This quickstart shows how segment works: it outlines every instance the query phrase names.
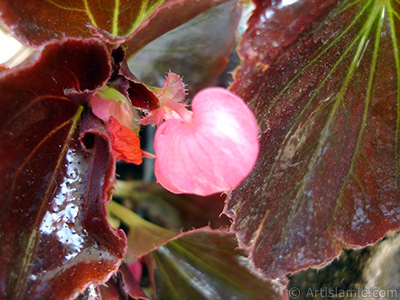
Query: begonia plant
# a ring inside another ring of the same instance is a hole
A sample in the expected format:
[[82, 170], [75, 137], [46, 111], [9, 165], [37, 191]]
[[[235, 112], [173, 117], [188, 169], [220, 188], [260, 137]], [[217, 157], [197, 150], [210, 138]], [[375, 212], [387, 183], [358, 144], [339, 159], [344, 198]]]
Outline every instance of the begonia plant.
[[[400, 58], [399, 54], [400, 4], [399, 0], [252, 0], [121, 0], [83, 1], [1, 0], [0, 18], [11, 35], [32, 50], [32, 55], [19, 66], [0, 65], [0, 299], [288, 299], [287, 276], [308, 268], [322, 268], [338, 256], [344, 248], [360, 248], [377, 243], [386, 233], [400, 229]], [[143, 175], [145, 171], [155, 177], [152, 183]]]

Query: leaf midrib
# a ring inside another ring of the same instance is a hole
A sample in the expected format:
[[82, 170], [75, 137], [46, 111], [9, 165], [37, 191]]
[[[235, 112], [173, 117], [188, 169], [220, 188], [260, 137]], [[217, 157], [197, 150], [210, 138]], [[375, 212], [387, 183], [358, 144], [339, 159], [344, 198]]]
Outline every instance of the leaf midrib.
[[[35, 220], [32, 232], [29, 237], [28, 241], [22, 261], [22, 264], [17, 277], [12, 300], [24, 299], [27, 286], [25, 285], [28, 272], [33, 266], [32, 261], [36, 252], [31, 249], [36, 249], [38, 243], [37, 236], [37, 228], [40, 222], [44, 210], [44, 206], [47, 202], [46, 200], [49, 196], [51, 187], [57, 174], [57, 171], [60, 167], [63, 159], [68, 150], [69, 144], [76, 129], [84, 107], [80, 106], [74, 116], [61, 124], [56, 128], [55, 128], [37, 145], [29, 156], [30, 157], [43, 145], [45, 141], [61, 129], [71, 123], [71, 126], [63, 147], [58, 159], [45, 193], [37, 212], [37, 216]], [[11, 196], [16, 183], [17, 177], [16, 175], [11, 192]], [[25, 160], [24, 164], [26, 164]]]
[[[357, 36], [349, 46], [341, 57], [346, 56], [347, 54], [356, 42], [360, 41], [357, 51], [354, 57], [339, 94], [328, 118], [327, 124], [322, 133], [317, 148], [314, 152], [313, 157], [308, 165], [308, 170], [302, 181], [297, 193], [296, 192], [295, 200], [290, 213], [287, 217], [287, 220], [293, 220], [298, 208], [301, 203], [299, 203], [302, 195], [308, 182], [308, 179], [314, 168], [309, 166], [314, 166], [319, 156], [318, 153], [320, 153], [328, 134], [338, 107], [349, 84], [352, 76], [355, 72], [357, 63], [362, 55], [362, 51], [366, 43], [366, 38], [372, 29], [374, 21], [385, 5], [381, 4], [380, 9], [374, 7], [374, 12], [372, 12], [365, 24], [360, 30], [361, 33]], [[353, 21], [342, 34], [337, 37], [328, 47], [302, 69], [285, 87], [275, 99], [275, 101], [287, 90], [295, 80], [319, 58], [332, 47], [337, 40], [343, 37], [346, 32], [355, 24], [356, 20], [360, 18], [361, 14], [373, 1], [369, 1], [364, 6], [362, 10]], [[315, 93], [302, 111], [297, 120], [288, 132], [283, 141], [282, 145], [286, 143], [291, 133], [298, 123], [307, 108], [315, 97], [316, 93]], [[289, 230], [291, 222], [286, 222], [281, 234], [280, 243], [281, 245], [286, 239], [287, 233]], [[273, 174], [274, 167], [279, 160], [275, 160], [266, 181], [270, 179]], [[334, 66], [329, 74], [333, 72], [341, 62], [341, 58], [338, 61]], [[357, 144], [359, 145], [362, 138], [363, 131], [359, 134]], [[321, 83], [317, 89], [318, 90], [323, 86], [327, 79], [328, 75]], [[368, 109], [365, 109], [363, 116], [364, 120], [368, 114]], [[355, 151], [353, 155], [353, 162], [358, 152], [358, 151]], [[371, 82], [369, 85], [369, 90], [371, 87]], [[254, 240], [255, 245], [258, 241]], [[275, 248], [279, 248], [278, 244]], [[378, 48], [375, 47], [376, 52]], [[265, 194], [265, 188], [263, 192]]]

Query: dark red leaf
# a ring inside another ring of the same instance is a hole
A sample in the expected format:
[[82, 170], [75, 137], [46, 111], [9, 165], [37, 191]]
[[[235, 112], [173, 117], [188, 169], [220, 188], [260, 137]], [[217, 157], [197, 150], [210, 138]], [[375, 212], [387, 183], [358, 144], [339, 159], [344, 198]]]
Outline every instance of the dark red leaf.
[[104, 285], [99, 286], [99, 292], [100, 290], [102, 300], [149, 300], [131, 272], [128, 267], [124, 262], [120, 267], [117, 273], [111, 277], [109, 281]]
[[109, 55], [104, 45], [96, 40], [68, 40], [45, 46], [39, 59], [30, 65], [2, 73], [0, 80], [0, 180], [0, 299], [66, 299], [72, 297], [92, 283], [97, 284], [105, 282], [112, 272], [116, 271], [125, 253], [126, 238], [123, 232], [112, 229], [107, 222], [105, 205], [114, 181], [115, 161], [112, 157], [108, 134], [103, 124], [96, 118], [84, 111], [84, 107], [65, 97], [64, 92], [74, 90], [78, 94], [82, 91], [89, 90], [93, 91], [105, 84], [110, 74]]
[[127, 208], [113, 201], [108, 207], [109, 211], [120, 220], [129, 228], [128, 239], [128, 253], [134, 257], [140, 257], [147, 254], [148, 264], [151, 279], [156, 292], [156, 299], [261, 299], [265, 300], [272, 299], [287, 299], [285, 286], [287, 282], [272, 282], [263, 280], [258, 272], [252, 269], [246, 251], [237, 249], [238, 245], [234, 234], [224, 230], [213, 230], [209, 227], [202, 228], [187, 232], [174, 232], [158, 226], [141, 218]]
[[0, 6], [1, 16], [4, 22], [17, 37], [24, 43], [31, 46], [37, 46], [54, 39], [59, 39], [63, 37], [68, 37], [87, 38], [97, 34], [103, 34], [112, 41], [112, 38], [119, 38], [127, 36], [136, 30], [140, 24], [148, 18], [165, 0], [137, 1], [133, 2], [129, 1], [112, 1], [108, 0], [98, 1], [69, 1], [67, 2], [59, 0], [48, 1], [34, 0], [25, 1], [13, 0], [10, 1], [6, 0], [1, 2]]
[[272, 300], [288, 299], [285, 280], [273, 282], [262, 280], [251, 267], [245, 251], [237, 250], [237, 243], [233, 234], [223, 231], [213, 231], [207, 228], [197, 230], [181, 234], [177, 239], [172, 240], [165, 245], [152, 252], [154, 259], [150, 264], [151, 277], [154, 281], [155, 290], [157, 299], [233, 299]]
[[134, 34], [135, 38], [131, 44], [130, 54], [135, 52], [154, 39], [191, 19], [201, 12], [229, 0], [156, 0], [116, 1], [112, 0], [92, 1], [69, 1], [55, 0], [51, 1], [33, 0], [2, 0], [0, 4], [0, 16], [9, 28], [11, 33], [23, 43], [35, 47], [39, 46], [49, 41], [66, 37], [86, 38], [100, 35], [104, 41], [115, 44], [122, 43]]
[[147, 300], [149, 299], [145, 294], [141, 288], [133, 275], [129, 270], [129, 269], [126, 264], [121, 265], [121, 266], [117, 275], [119, 280], [121, 283], [122, 288], [127, 295], [133, 299], [142, 300], [146, 299]]
[[400, 92], [399, 20], [400, 8], [398, 1], [322, 1], [300, 0], [284, 4], [284, 1], [259, 1], [240, 46], [240, 55], [243, 61], [236, 73], [232, 90], [246, 100], [257, 116], [261, 134], [261, 155], [252, 174], [233, 194], [224, 211], [236, 221], [231, 229], [237, 232], [241, 246], [248, 248], [255, 267], [260, 268], [268, 278], [273, 278], [311, 266], [320, 266], [328, 263], [339, 254], [343, 247], [362, 247], [377, 242], [388, 230], [398, 230], [400, 226], [399, 158], [400, 150], [398, 145], [400, 122], [399, 112]]
[[113, 63], [113, 73], [109, 83], [110, 87], [115, 88], [127, 98], [128, 98], [133, 106], [147, 111], [151, 111], [157, 109], [159, 106], [159, 100], [153, 91], [138, 79], [130, 70], [125, 59], [125, 52], [122, 47], [118, 47], [112, 51]]

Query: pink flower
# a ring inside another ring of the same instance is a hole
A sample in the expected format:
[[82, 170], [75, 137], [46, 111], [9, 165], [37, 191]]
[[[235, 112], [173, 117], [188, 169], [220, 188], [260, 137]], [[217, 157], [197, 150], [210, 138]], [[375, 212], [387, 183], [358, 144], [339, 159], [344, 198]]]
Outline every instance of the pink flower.
[[150, 124], [157, 125], [161, 124], [164, 120], [174, 118], [179, 118], [179, 112], [187, 113], [191, 113], [186, 109], [186, 105], [180, 101], [184, 100], [185, 96], [185, 86], [180, 77], [173, 73], [169, 72], [165, 81], [163, 88], [154, 88], [154, 92], [159, 100], [159, 108], [155, 110], [148, 113], [147, 116], [137, 121], [144, 125]]
[[[205, 196], [234, 189], [249, 175], [257, 159], [259, 149], [258, 138], [258, 126], [254, 116], [243, 100], [226, 89], [220, 88], [210, 88], [200, 91], [194, 98], [192, 104], [192, 111], [187, 110], [187, 104], [182, 102], [185, 96], [185, 86], [178, 75], [169, 72], [163, 88], [152, 89], [159, 100], [159, 107], [138, 121], [143, 124], [159, 125], [155, 137], [154, 145], [156, 157], [155, 162], [155, 174], [158, 182], [168, 190], [175, 193], [187, 193]], [[143, 157], [152, 157], [140, 149], [140, 140], [136, 133], [129, 128], [132, 122], [132, 115], [131, 108], [124, 97], [112, 88], [96, 94], [90, 101], [93, 113], [108, 124], [108, 129], [111, 137], [113, 154], [116, 159], [140, 165]]]
[[[253, 168], [257, 158], [259, 149], [258, 136], [258, 126], [254, 116], [243, 100], [226, 89], [220, 88], [210, 88], [200, 91], [194, 98], [192, 104], [192, 112], [188, 111], [182, 104], [175, 102], [172, 108], [180, 117], [167, 119], [156, 131], [154, 144], [156, 157], [155, 164], [155, 174], [158, 182], [168, 190], [175, 193], [191, 193], [205, 196], [234, 189], [246, 178]], [[181, 106], [176, 110], [176, 104]]]

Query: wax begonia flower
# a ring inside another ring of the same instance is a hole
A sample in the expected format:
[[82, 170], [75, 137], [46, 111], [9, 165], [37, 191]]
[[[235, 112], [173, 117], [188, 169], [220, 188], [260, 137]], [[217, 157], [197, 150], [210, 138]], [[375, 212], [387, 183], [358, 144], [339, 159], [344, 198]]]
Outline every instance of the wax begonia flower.
[[206, 196], [215, 193], [227, 191], [235, 188], [246, 178], [253, 168], [257, 158], [259, 150], [257, 121], [251, 111], [240, 97], [223, 88], [208, 88], [199, 92], [192, 101], [192, 112], [180, 107], [177, 112], [180, 118], [170, 118], [158, 127], [155, 136], [154, 145], [156, 158], [155, 163], [155, 174], [158, 182], [168, 190], [174, 193], [188, 193]]

